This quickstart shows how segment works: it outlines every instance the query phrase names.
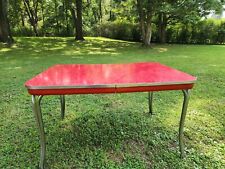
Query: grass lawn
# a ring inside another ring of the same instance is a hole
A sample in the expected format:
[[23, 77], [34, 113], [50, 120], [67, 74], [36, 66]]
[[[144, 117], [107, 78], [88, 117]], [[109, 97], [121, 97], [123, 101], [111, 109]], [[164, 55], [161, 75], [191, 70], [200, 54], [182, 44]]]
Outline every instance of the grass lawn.
[[191, 93], [191, 98], [185, 125], [185, 144], [186, 158], [182, 160], [179, 157], [178, 140], [177, 136], [183, 96], [181, 91], [173, 91], [157, 92], [154, 96], [154, 110], [155, 114], [151, 117], [148, 113], [147, 93], [112, 94], [102, 95], [78, 95], [66, 96], [66, 113], [65, 120], [60, 120], [60, 101], [58, 96], [47, 96], [42, 99], [43, 115], [47, 137], [47, 161], [49, 168], [57, 168], [61, 169], [78, 168], [140, 169], [149, 168], [220, 168], [225, 169], [225, 46], [185, 45], [154, 45], [152, 49], [142, 48], [139, 43], [135, 43], [99, 38], [89, 38], [84, 42], [74, 42], [72, 38], [16, 38], [17, 43], [11, 48], [0, 48], [0, 168], [20, 168], [35, 168], [39, 160], [39, 137], [31, 106], [31, 97], [27, 92], [24, 86], [24, 82], [35, 75], [55, 64], [84, 63], [121, 63], [151, 61], [156, 61], [189, 73], [198, 77], [198, 81]]

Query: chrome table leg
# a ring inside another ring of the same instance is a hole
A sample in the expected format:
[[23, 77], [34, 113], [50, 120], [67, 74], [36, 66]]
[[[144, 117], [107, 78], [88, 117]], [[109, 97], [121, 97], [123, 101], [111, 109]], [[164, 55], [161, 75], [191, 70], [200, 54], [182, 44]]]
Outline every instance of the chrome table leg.
[[188, 104], [189, 100], [190, 93], [189, 90], [182, 90], [184, 97], [182, 111], [180, 120], [179, 129], [179, 147], [181, 155], [181, 158], [185, 157], [184, 156], [184, 137], [183, 133], [184, 129], [184, 124], [187, 111]]
[[65, 113], [65, 96], [64, 95], [60, 95], [61, 111], [61, 118], [64, 119]]
[[45, 165], [46, 153], [46, 142], [44, 128], [42, 117], [41, 106], [40, 108], [41, 100], [43, 96], [38, 96], [32, 95], [32, 104], [33, 110], [35, 117], [36, 121], [40, 136], [40, 146], [41, 144], [40, 159], [39, 168], [42, 169], [44, 169]]
[[153, 92], [148, 92], [149, 108], [149, 112], [152, 116], [153, 112], [152, 110], [153, 108], [152, 109], [153, 96]]

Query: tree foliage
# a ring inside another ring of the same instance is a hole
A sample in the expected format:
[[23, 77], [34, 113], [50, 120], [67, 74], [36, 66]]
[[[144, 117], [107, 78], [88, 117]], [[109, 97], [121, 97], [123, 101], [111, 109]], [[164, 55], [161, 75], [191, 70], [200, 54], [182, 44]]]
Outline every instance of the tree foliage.
[[[11, 26], [13, 34], [17, 36], [70, 36], [75, 35], [75, 39], [84, 40], [83, 35], [90, 35], [101, 34], [101, 32], [92, 32], [95, 31], [107, 31], [100, 29], [101, 25], [109, 26], [110, 24], [117, 29], [122, 30], [121, 25], [125, 27], [130, 24], [135, 26], [127, 30], [133, 30], [123, 32], [131, 32], [131, 34], [137, 34], [136, 31], [139, 31], [140, 39], [144, 45], [149, 46], [152, 40], [164, 43], [171, 40], [167, 40], [172, 36], [167, 36], [168, 31], [171, 31], [171, 26], [179, 24], [182, 26], [185, 31], [185, 25], [194, 25], [198, 23], [212, 11], [221, 12], [224, 3], [223, 0], [158, 0], [160, 1], [154, 0], [16, 0], [18, 1], [9, 0], [8, 13], [9, 22]], [[128, 39], [134, 35], [130, 35]], [[137, 26], [139, 23], [139, 29]]]

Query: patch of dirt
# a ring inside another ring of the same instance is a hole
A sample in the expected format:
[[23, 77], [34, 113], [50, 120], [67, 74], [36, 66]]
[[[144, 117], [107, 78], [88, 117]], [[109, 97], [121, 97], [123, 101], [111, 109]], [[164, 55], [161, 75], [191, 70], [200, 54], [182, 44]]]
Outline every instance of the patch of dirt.
[[123, 153], [121, 152], [116, 152], [112, 150], [111, 150], [107, 153], [108, 155], [108, 159], [120, 164], [121, 163], [123, 162], [125, 158]]
[[146, 166], [147, 164], [147, 168], [152, 168], [151, 157], [150, 158], [151, 151], [150, 153], [148, 149], [147, 151], [147, 147], [146, 147], [144, 142], [140, 140], [127, 140], [125, 143], [125, 151], [129, 154], [134, 155], [132, 156], [137, 156], [141, 157], [144, 162], [145, 160]]

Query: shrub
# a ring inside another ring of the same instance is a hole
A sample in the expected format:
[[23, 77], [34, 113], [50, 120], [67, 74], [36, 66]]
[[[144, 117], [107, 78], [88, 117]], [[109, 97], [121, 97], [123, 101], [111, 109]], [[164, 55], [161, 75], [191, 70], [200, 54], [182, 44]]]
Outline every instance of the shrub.
[[225, 21], [221, 20], [207, 19], [209, 20], [202, 20], [195, 24], [186, 24], [178, 23], [174, 25], [169, 25], [167, 29], [167, 42], [172, 43], [188, 43], [207, 44], [220, 44], [225, 42]]
[[220, 43], [220, 44], [225, 42], [225, 22], [222, 22], [218, 28], [218, 33], [217, 42]]
[[20, 26], [22, 27], [17, 27], [11, 30], [13, 36], [34, 36], [34, 34], [32, 28], [25, 27], [24, 25], [24, 27]]
[[109, 38], [117, 39], [121, 40], [136, 41], [140, 41], [140, 37], [141, 37], [138, 25], [136, 24], [129, 23], [125, 22], [106, 22], [102, 24], [95, 27], [93, 27], [92, 32], [96, 32], [94, 34], [94, 36], [101, 36]]

